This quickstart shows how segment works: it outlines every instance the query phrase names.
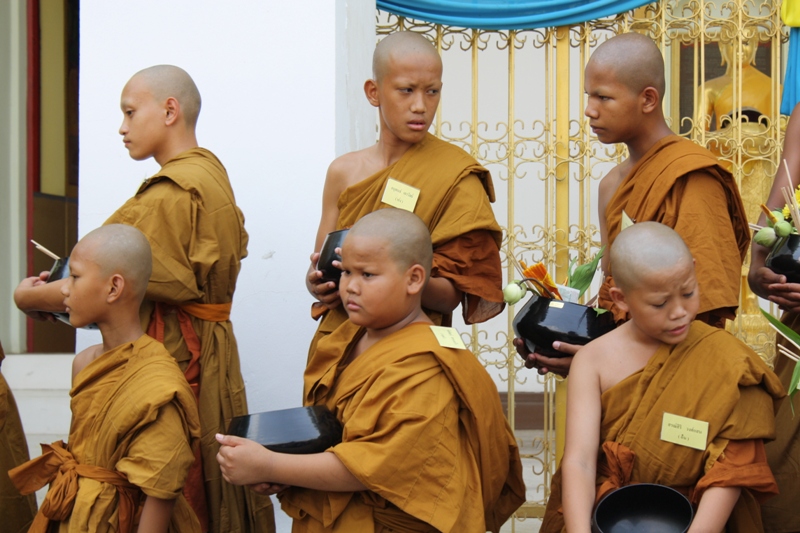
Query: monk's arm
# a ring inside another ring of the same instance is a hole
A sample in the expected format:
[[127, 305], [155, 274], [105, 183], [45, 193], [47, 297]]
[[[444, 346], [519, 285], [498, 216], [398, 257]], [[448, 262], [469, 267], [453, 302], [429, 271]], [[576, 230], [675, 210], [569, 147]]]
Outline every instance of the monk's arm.
[[[753, 242], [751, 250], [751, 261], [748, 276], [748, 283], [753, 292], [759, 296], [777, 303], [784, 308], [797, 311], [800, 306], [800, 285], [786, 283], [786, 277], [776, 274], [764, 265], [770, 249]], [[784, 147], [783, 160], [779, 166], [768, 198], [765, 203], [769, 208], [774, 210], [781, 209], [785, 203], [780, 189], [786, 187], [788, 183], [786, 172], [786, 165], [789, 169], [793, 188], [797, 188], [800, 181], [800, 150], [796, 149], [800, 146], [800, 104], [794, 108], [787, 126]], [[766, 216], [762, 213], [759, 218], [758, 225], [766, 226]]]
[[311, 256], [311, 263], [306, 275], [306, 288], [312, 296], [330, 308], [336, 307], [340, 302], [338, 291], [334, 282], [320, 282], [323, 273], [316, 269], [316, 263], [324, 241], [329, 232], [335, 231], [339, 214], [338, 199], [345, 187], [344, 177], [337, 158], [328, 168], [323, 193], [322, 210], [314, 247], [314, 252]]
[[440, 277], [432, 277], [429, 281], [422, 295], [422, 304], [425, 308], [445, 314], [451, 313], [459, 304], [462, 298], [462, 292], [458, 290], [450, 280]]
[[727, 521], [734, 507], [740, 496], [741, 488], [737, 487], [711, 487], [705, 491], [700, 501], [697, 512], [687, 533], [717, 533], [724, 530]]
[[157, 533], [167, 533], [175, 501], [174, 499], [169, 500], [148, 496], [147, 495], [142, 511], [138, 528], [138, 532]]
[[32, 312], [41, 311], [50, 313], [57, 312], [65, 312], [66, 308], [64, 304], [64, 296], [61, 292], [61, 287], [68, 281], [65, 279], [55, 281], [51, 283], [41, 283], [41, 277], [31, 277], [23, 280], [17, 287], [14, 292], [14, 299], [15, 303], [20, 310], [28, 314]]
[[564, 480], [563, 505], [566, 529], [571, 533], [588, 533], [591, 529], [591, 515], [595, 500], [595, 486], [601, 422], [600, 387], [599, 377], [592, 362], [598, 355], [590, 345], [577, 353], [573, 363], [568, 384], [566, 422], [566, 440], [565, 451], [561, 465]]
[[295, 455], [272, 452], [254, 441], [233, 436], [216, 435], [221, 445], [217, 458], [224, 478], [230, 483], [237, 485], [253, 485], [265, 482], [276, 484], [289, 485], [324, 491], [347, 492], [368, 490], [344, 465], [335, 454], [327, 452], [305, 455]]

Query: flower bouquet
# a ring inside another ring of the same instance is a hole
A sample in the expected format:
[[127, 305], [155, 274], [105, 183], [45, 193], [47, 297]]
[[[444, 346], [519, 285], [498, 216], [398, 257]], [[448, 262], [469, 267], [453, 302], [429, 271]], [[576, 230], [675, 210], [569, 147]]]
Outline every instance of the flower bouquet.
[[576, 302], [590, 286], [604, 249], [603, 247], [592, 261], [584, 265], [576, 266], [574, 259], [570, 263], [567, 280], [564, 285], [556, 285], [542, 263], [538, 263], [530, 267], [512, 258], [523, 279], [513, 281], [506, 286], [503, 292], [505, 301], [512, 305], [520, 301], [529, 290], [533, 294], [513, 320], [512, 326], [517, 337], [523, 338], [528, 349], [548, 357], [563, 357], [567, 355], [552, 348], [553, 342], [558, 341], [572, 344], [583, 345], [613, 329], [615, 325], [613, 317], [603, 309], [582, 305]]
[[800, 212], [798, 212], [798, 196], [800, 196], [800, 187], [794, 190], [790, 182], [789, 187], [781, 188], [786, 204], [782, 209], [772, 210], [762, 203], [761, 208], [765, 212], [767, 220], [767, 227], [751, 225], [753, 229], [757, 230], [753, 239], [755, 243], [770, 249], [769, 254], [765, 262], [766, 266], [776, 273], [785, 276], [789, 283], [800, 283]]

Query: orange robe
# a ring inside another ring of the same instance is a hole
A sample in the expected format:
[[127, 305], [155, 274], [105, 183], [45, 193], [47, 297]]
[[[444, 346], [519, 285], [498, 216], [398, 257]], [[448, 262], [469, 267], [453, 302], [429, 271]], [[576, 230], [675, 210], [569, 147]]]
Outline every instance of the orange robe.
[[[710, 313], [721, 319], [733, 319], [738, 306], [743, 262], [749, 246], [750, 232], [743, 204], [736, 184], [731, 174], [721, 166], [711, 152], [690, 141], [671, 134], [656, 143], [622, 181], [602, 215], [606, 217], [607, 246], [611, 247], [621, 228], [623, 210], [636, 222], [657, 221], [674, 229], [684, 240], [696, 261], [696, 273], [700, 290], [700, 313]], [[613, 265], [609, 265], [606, 279], [599, 293], [599, 305], [612, 311], [618, 321], [626, 319], [625, 313], [615, 307], [608, 295], [608, 288], [613, 284]]]
[[196, 392], [199, 385], [199, 406], [201, 429], [202, 472], [204, 476], [209, 528], [212, 533], [274, 532], [274, 519], [270, 498], [224, 482], [216, 458], [219, 446], [215, 439], [215, 433], [224, 433], [231, 418], [248, 412], [236, 341], [228, 315], [242, 259], [246, 256], [248, 236], [244, 228], [244, 217], [237, 206], [225, 168], [211, 152], [202, 148], [195, 148], [176, 156], [142, 184], [137, 193], [105, 222], [131, 225], [142, 231], [150, 242], [153, 254], [153, 271], [142, 308], [142, 327], [161, 341], [186, 373]]
[[[5, 472], [29, 460], [29, 452], [14, 396], [1, 372], [0, 374], [0, 469], [3, 473], [0, 477], [0, 522], [3, 526], [3, 530], [12, 533], [21, 533], [27, 531], [36, 513], [36, 502], [35, 495], [21, 495]], [[2, 345], [0, 345], [0, 364], [5, 357]]]
[[[336, 229], [348, 228], [364, 216], [379, 209], [391, 207], [381, 201], [389, 177], [421, 190], [414, 211], [430, 229], [434, 249], [434, 257], [431, 275], [448, 279], [463, 293], [462, 312], [465, 322], [469, 324], [486, 321], [500, 313], [504, 307], [499, 249], [502, 235], [490, 205], [495, 198], [490, 172], [480, 165], [468, 154], [459, 148], [428, 134], [421, 142], [411, 147], [397, 162], [343, 191], [338, 200], [339, 216]], [[312, 354], [319, 339], [329, 334], [347, 319], [346, 311], [341, 306], [326, 312], [319, 325], [308, 354]], [[450, 325], [450, 317], [426, 310], [427, 315], [438, 324]]]
[[333, 411], [344, 426], [342, 442], [330, 449], [369, 490], [358, 492], [326, 492], [292, 487], [281, 495], [282, 508], [294, 519], [293, 533], [333, 531], [340, 532], [379, 533], [389, 527], [396, 531], [495, 532], [526, 499], [517, 445], [502, 410], [497, 389], [484, 368], [469, 351], [440, 347], [428, 324], [413, 323], [374, 344], [348, 364], [343, 364], [355, 339], [364, 331], [348, 321], [319, 343], [305, 374], [305, 405], [325, 405]]
[[11, 471], [11, 478], [22, 493], [30, 493], [50, 482], [50, 488], [31, 528], [31, 533], [46, 533], [54, 524], [59, 532], [129, 533], [146, 496], [177, 500], [171, 517], [170, 532], [191, 533], [200, 531], [198, 521], [181, 492], [197, 446], [200, 430], [195, 399], [184, 376], [173, 359], [161, 344], [144, 334], [133, 342], [124, 344], [99, 356], [76, 375], [70, 395], [72, 416], [68, 446], [59, 441], [50, 445], [42, 445], [43, 455]]
[[[797, 397], [794, 397], [794, 414], [789, 400], [782, 403], [776, 416], [776, 439], [766, 445], [767, 460], [774, 474], [780, 491], [779, 495], [762, 504], [762, 517], [766, 533], [793, 533], [800, 532], [800, 513], [797, 506], [800, 501], [800, 418]], [[784, 387], [788, 388], [796, 363], [783, 355], [778, 354], [775, 366], [775, 371], [781, 380]], [[794, 330], [800, 332], [800, 314], [786, 312], [781, 320]]]
[[[774, 413], [779, 399], [786, 395], [778, 379], [753, 350], [725, 331], [695, 320], [686, 339], [678, 345], [662, 345], [650, 359], [645, 367], [604, 392], [601, 398], [602, 412], [600, 440], [602, 444], [597, 463], [597, 500], [614, 488], [635, 483], [656, 483], [672, 487], [686, 495], [695, 506], [706, 488], [715, 486], [744, 488], [728, 522], [726, 532], [754, 533], [762, 531], [758, 501], [777, 493], [775, 481], [766, 463], [762, 440], [775, 437]], [[663, 441], [660, 437], [664, 412], [709, 422], [706, 449], [700, 450]], [[563, 518], [561, 511], [561, 469], [554, 476], [541, 533], [562, 532]]]

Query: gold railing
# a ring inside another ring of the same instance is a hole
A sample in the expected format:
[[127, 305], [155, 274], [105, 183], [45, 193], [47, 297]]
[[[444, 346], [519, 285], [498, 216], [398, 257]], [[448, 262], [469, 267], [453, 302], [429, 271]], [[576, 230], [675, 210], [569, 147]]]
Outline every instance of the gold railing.
[[[434, 126], [436, 135], [464, 148], [492, 171], [498, 199], [494, 205], [496, 217], [505, 230], [501, 253], [509, 280], [516, 276], [508, 256], [544, 262], [558, 281], [564, 278], [570, 257], [582, 262], [594, 255], [600, 247], [596, 201], [598, 181], [625, 155], [623, 147], [602, 145], [591, 133], [584, 114], [583, 68], [596, 45], [616, 34], [634, 30], [652, 37], [665, 55], [668, 87], [663, 105], [673, 130], [715, 151], [736, 176], [753, 223], [758, 204], [765, 201], [778, 160], [786, 118], [778, 115], [783, 49], [788, 36], [779, 19], [779, 2], [744, 0], [657, 2], [624, 14], [568, 27], [521, 30], [481, 30], [437, 25], [378, 12], [378, 37], [406, 29], [427, 35], [441, 53], [445, 65], [442, 102]], [[515, 421], [516, 399], [522, 393], [544, 394], [544, 431], [517, 433], [523, 447], [529, 500], [506, 527], [510, 531], [536, 531], [542, 515], [559, 451], [563, 446], [564, 382], [551, 376], [543, 378], [524, 368], [513, 347], [511, 323], [515, 311], [512, 305], [501, 317], [475, 327], [460, 326], [472, 349], [508, 394], [508, 418]], [[743, 290], [742, 316], [730, 328], [768, 359], [774, 351], [774, 341], [761, 321], [754, 296]], [[750, 116], [753, 123], [722, 117], [752, 107], [757, 108], [762, 118]], [[754, 68], [747, 62], [751, 44], [758, 47]], [[728, 67], [719, 67], [720, 43], [728, 59]]]

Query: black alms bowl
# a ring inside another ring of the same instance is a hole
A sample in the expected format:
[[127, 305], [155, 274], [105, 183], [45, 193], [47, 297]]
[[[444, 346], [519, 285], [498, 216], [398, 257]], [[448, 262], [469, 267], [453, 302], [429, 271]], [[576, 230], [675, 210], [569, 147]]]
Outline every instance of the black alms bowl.
[[553, 341], [559, 341], [579, 345], [583, 345], [615, 328], [615, 323], [611, 313], [598, 314], [595, 309], [579, 304], [546, 298], [534, 294], [517, 314], [513, 322], [513, 326], [516, 336], [524, 339], [529, 350], [548, 357], [563, 357], [568, 355], [552, 348]]
[[[47, 283], [67, 278], [70, 275], [69, 262], [69, 256], [56, 260], [50, 271]], [[52, 313], [57, 319], [69, 325], [71, 325], [68, 313]], [[97, 325], [93, 323], [84, 327], [83, 329], [97, 329]]]
[[686, 533], [693, 519], [693, 509], [687, 498], [672, 488], [655, 484], [636, 484], [625, 486], [610, 493], [601, 500], [594, 511], [592, 529], [594, 533], [632, 533], [636, 532], [659, 533]]
[[320, 281], [326, 282], [333, 281], [338, 284], [342, 270], [332, 265], [334, 261], [341, 261], [341, 256], [335, 252], [336, 247], [340, 249], [349, 230], [343, 229], [332, 232], [327, 235], [320, 252], [316, 267], [319, 270], [324, 274]]
[[777, 242], [770, 252], [765, 263], [767, 267], [777, 274], [785, 275], [788, 283], [800, 283], [800, 235], [795, 234], [791, 234]]
[[236, 417], [231, 420], [227, 433], [252, 440], [275, 452], [294, 454], [306, 454], [319, 453], [341, 442], [342, 434], [342, 426], [333, 413], [324, 406], [312, 406], [265, 412]]

